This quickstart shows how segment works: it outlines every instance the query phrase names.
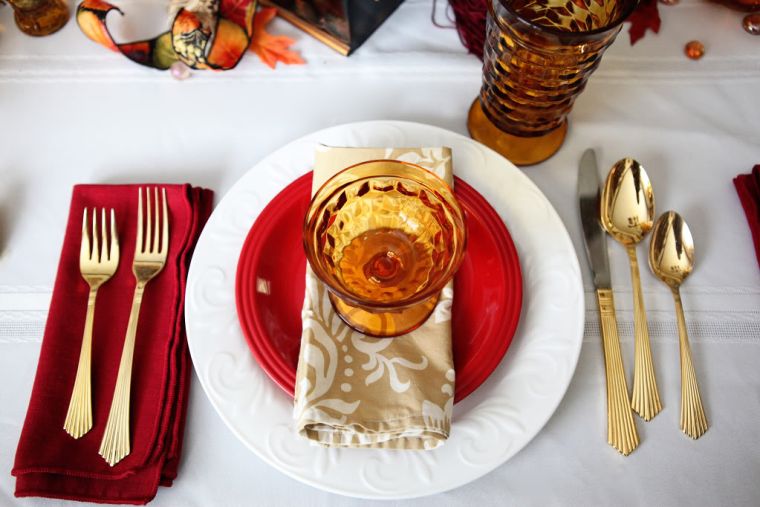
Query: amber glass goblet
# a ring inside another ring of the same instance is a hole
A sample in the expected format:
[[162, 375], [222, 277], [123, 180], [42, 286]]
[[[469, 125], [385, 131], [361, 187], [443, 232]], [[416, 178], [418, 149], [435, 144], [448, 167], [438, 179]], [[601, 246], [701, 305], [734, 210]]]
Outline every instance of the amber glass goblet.
[[634, 10], [638, 0], [490, 0], [484, 49], [483, 82], [480, 94], [471, 106], [468, 117], [468, 129], [472, 137], [500, 153], [517, 165], [529, 165], [543, 161], [555, 153], [563, 143], [567, 128], [567, 117], [577, 96], [582, 92], [589, 77], [599, 64], [603, 53], [616, 37], [624, 21]]
[[7, 0], [14, 10], [14, 16], [16, 24], [20, 30], [29, 35], [36, 36], [43, 36], [51, 34], [57, 31], [65, 25], [68, 20], [70, 15], [68, 7], [65, 0]]
[[313, 197], [304, 222], [304, 242], [307, 258], [314, 273], [327, 287], [330, 300], [336, 312], [349, 326], [362, 333], [377, 337], [393, 337], [410, 332], [422, 324], [433, 311], [442, 289], [453, 277], [463, 258], [466, 239], [464, 216], [449, 186], [432, 172], [413, 164], [391, 160], [379, 160], [362, 163], [345, 169], [326, 182]]

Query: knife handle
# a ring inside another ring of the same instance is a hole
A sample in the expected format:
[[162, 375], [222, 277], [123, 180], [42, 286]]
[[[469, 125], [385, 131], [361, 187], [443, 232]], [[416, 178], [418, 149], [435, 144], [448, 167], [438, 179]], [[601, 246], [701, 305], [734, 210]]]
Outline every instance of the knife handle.
[[624, 455], [630, 454], [639, 445], [639, 439], [633, 417], [624, 370], [618, 333], [612, 289], [597, 289], [596, 293], [600, 316], [603, 349], [604, 353], [607, 395], [608, 443]]

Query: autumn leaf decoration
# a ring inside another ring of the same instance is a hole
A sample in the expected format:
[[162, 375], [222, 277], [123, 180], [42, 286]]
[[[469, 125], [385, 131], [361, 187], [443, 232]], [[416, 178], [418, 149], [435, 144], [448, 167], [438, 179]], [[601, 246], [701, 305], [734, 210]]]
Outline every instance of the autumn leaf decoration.
[[266, 25], [275, 17], [277, 12], [276, 8], [270, 7], [261, 8], [254, 16], [253, 31], [249, 48], [253, 52], [257, 54], [261, 61], [271, 68], [274, 69], [278, 62], [289, 65], [305, 63], [299, 54], [289, 49], [296, 42], [289, 37], [281, 35], [272, 35], [265, 30]]
[[632, 45], [645, 36], [647, 29], [658, 34], [661, 24], [661, 20], [658, 9], [658, 0], [641, 0], [638, 6], [628, 19], [631, 24], [629, 29], [630, 43]]
[[[276, 8], [263, 8], [254, 14], [257, 0], [219, 0], [211, 5], [212, 9], [202, 13], [189, 10], [182, 7], [178, 9], [172, 23], [171, 29], [151, 39], [118, 44], [112, 37], [106, 23], [106, 17], [112, 10], [124, 15], [120, 9], [104, 0], [84, 0], [78, 5], [76, 17], [78, 24], [86, 36], [109, 49], [120, 53], [139, 64], [165, 71], [175, 62], [180, 61], [193, 69], [229, 70], [235, 67], [248, 49], [256, 53], [265, 64], [274, 69], [277, 62], [288, 64], [300, 64], [305, 63], [300, 56], [289, 48], [294, 42], [290, 37], [270, 35], [264, 28], [276, 14]], [[200, 6], [209, 7], [209, 2], [200, 2]], [[178, 4], [189, 4], [180, 0]]]

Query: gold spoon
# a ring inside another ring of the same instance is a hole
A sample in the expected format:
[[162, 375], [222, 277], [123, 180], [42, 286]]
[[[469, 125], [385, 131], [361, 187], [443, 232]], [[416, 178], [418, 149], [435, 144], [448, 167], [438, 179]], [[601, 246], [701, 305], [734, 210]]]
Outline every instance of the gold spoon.
[[708, 429], [708, 423], [704, 411], [691, 355], [686, 326], [679, 289], [680, 286], [693, 269], [694, 261], [693, 255], [694, 249], [692, 236], [687, 224], [679, 214], [673, 211], [668, 211], [659, 217], [655, 225], [649, 251], [649, 265], [654, 274], [670, 287], [675, 303], [679, 334], [681, 374], [681, 401], [680, 426], [683, 432], [691, 438], [696, 439], [703, 435]]
[[654, 215], [654, 198], [651, 183], [643, 167], [636, 161], [630, 158], [626, 158], [617, 162], [611, 169], [602, 192], [601, 205], [601, 221], [604, 228], [614, 239], [625, 246], [629, 257], [634, 299], [634, 330], [635, 338], [634, 373], [632, 403], [632, 409], [647, 422], [658, 414], [662, 408], [655, 377], [645, 308], [635, 247], [652, 228]]

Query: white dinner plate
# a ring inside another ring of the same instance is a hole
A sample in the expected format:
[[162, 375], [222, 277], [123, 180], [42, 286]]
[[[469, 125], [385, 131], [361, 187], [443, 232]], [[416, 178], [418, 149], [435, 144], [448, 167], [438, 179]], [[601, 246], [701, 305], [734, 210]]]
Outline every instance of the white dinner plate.
[[[583, 288], [576, 254], [563, 223], [545, 196], [522, 172], [500, 155], [467, 137], [435, 127], [415, 123], [379, 121], [343, 125], [319, 131], [288, 144], [262, 160], [233, 186], [215, 209], [198, 242], [189, 271], [185, 314], [189, 347], [200, 382], [216, 410], [236, 436], [262, 459], [291, 477], [321, 489], [345, 495], [367, 498], [407, 498], [439, 493], [473, 481], [510, 459], [538, 433], [559, 405], [572, 378], [581, 349], [584, 318]], [[519, 326], [504, 360], [484, 384], [455, 407], [450, 438], [443, 447], [430, 451], [401, 451], [358, 449], [327, 449], [311, 445], [294, 432], [292, 400], [269, 378], [254, 360], [239, 325], [235, 305], [235, 281], [237, 262], [246, 234], [265, 205], [296, 178], [312, 169], [315, 148], [319, 143], [336, 146], [383, 147], [451, 146], [455, 172], [486, 198], [506, 223], [519, 254], [524, 285], [523, 306]]]

